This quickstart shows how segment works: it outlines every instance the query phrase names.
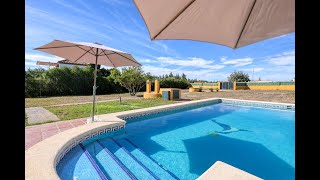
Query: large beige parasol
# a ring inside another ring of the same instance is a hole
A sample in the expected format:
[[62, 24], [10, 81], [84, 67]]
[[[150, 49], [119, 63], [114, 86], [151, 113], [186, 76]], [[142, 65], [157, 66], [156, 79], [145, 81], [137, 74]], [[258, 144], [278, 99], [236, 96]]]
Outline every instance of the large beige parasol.
[[295, 31], [295, 0], [133, 0], [136, 6], [140, 12], [148, 28], [151, 40], [164, 39], [181, 39], [203, 41], [227, 46], [235, 49], [241, 47], [260, 41], [273, 37], [289, 33]]
[[134, 59], [131, 55], [122, 51], [105, 46], [99, 43], [77, 42], [67, 41], [55, 40], [47, 44], [34, 49], [64, 58], [74, 62], [79, 62], [91, 64], [95, 64], [94, 79], [93, 94], [92, 113], [92, 117], [90, 122], [94, 121], [94, 115], [96, 88], [97, 65], [104, 65], [113, 67], [130, 66], [141, 66], [141, 64]]

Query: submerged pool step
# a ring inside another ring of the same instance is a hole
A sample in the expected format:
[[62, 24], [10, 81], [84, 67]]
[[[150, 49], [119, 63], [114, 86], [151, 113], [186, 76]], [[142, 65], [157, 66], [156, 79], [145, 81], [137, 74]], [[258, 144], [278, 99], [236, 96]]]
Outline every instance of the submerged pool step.
[[102, 180], [107, 180], [107, 177], [106, 177], [101, 169], [98, 164], [97, 165], [94, 159], [87, 150], [82, 144], [79, 144], [79, 145], [87, 157], [94, 168]]
[[110, 139], [117, 144], [122, 149], [132, 158], [138, 163], [148, 172], [149, 172], [149, 174], [153, 176], [155, 179], [160, 180], [159, 177], [158, 177], [148, 168], [138, 159], [134, 156], [126, 149], [112, 138]]
[[[67, 153], [57, 166], [56, 168], [57, 172], [62, 180], [75, 179], [81, 180], [88, 179], [96, 180], [107, 179], [101, 170], [100, 167], [94, 167], [97, 165], [90, 155], [85, 152], [86, 150], [81, 147], [82, 143], [72, 149], [69, 153]], [[72, 167], [74, 168], [69, 168]]]
[[171, 180], [175, 179], [179, 179], [178, 177], [164, 167], [156, 161], [151, 157], [149, 156], [138, 147], [134, 144], [128, 139], [126, 138], [121, 138], [123, 139], [119, 139], [115, 140], [118, 144], [125, 148], [126, 150], [130, 152], [132, 156], [133, 156], [137, 159], [156, 175], [158, 177], [160, 177], [160, 179]]
[[136, 158], [129, 153], [126, 149], [112, 139], [108, 138], [109, 139], [103, 139], [99, 141], [100, 144], [106, 148], [119, 159], [119, 161], [127, 167], [137, 179], [159, 179], [158, 177], [145, 166]]
[[120, 162], [119, 161], [110, 151], [102, 146], [99, 142], [100, 141], [95, 141], [95, 142], [88, 144], [84, 146], [89, 153], [93, 158], [100, 168], [104, 174], [108, 179], [117, 180], [125, 180], [136, 179], [136, 177]]

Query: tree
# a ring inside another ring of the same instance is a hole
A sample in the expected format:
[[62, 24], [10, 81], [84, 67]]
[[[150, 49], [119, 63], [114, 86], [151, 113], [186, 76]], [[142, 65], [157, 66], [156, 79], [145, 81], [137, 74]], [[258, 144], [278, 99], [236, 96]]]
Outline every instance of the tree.
[[100, 76], [104, 77], [108, 77], [110, 74], [110, 70], [104, 69], [106, 68], [102, 68], [97, 71], [97, 72]]
[[181, 77], [183, 80], [187, 80], [186, 75], [183, 73]]
[[147, 81], [148, 80], [152, 81], [156, 79], [156, 77], [150, 74], [152, 73], [149, 72], [145, 74], [144, 77]]
[[[26, 89], [28, 88], [29, 90], [33, 88], [37, 89], [34, 91], [38, 91], [38, 93], [36, 95], [34, 92], [33, 96], [37, 96], [41, 97], [42, 96], [42, 92], [45, 91], [46, 85], [45, 87], [46, 81], [45, 77], [46, 73], [46, 70], [42, 68], [37, 68], [33, 70], [29, 69], [26, 72], [26, 82], [25, 80], [26, 86], [25, 84]], [[32, 86], [34, 87], [30, 87], [30, 85]]]
[[168, 77], [174, 77], [172, 72], [171, 71]]
[[231, 82], [237, 81], [238, 82], [246, 82], [250, 81], [249, 76], [249, 75], [241, 71], [234, 71], [233, 74], [232, 72], [228, 78], [228, 81]]
[[117, 69], [116, 68], [111, 70], [111, 72], [110, 76], [114, 78], [114, 82], [119, 84], [124, 87], [128, 90], [130, 95], [133, 96], [143, 87], [146, 80], [144, 74], [143, 69], [142, 71], [141, 67], [130, 67], [126, 68], [122, 68], [122, 72], [121, 72]]

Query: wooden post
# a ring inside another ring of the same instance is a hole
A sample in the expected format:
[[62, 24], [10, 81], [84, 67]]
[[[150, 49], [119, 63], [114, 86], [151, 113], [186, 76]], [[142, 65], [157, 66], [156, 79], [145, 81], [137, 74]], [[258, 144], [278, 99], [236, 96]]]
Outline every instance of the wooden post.
[[238, 89], [236, 87], [236, 81], [234, 81], [233, 87], [233, 91], [234, 90]]
[[154, 91], [155, 94], [158, 94], [160, 89], [160, 84], [159, 80], [155, 80], [155, 84]]
[[152, 81], [148, 80], [146, 82], [146, 91], [147, 93], [151, 93], [151, 82]]

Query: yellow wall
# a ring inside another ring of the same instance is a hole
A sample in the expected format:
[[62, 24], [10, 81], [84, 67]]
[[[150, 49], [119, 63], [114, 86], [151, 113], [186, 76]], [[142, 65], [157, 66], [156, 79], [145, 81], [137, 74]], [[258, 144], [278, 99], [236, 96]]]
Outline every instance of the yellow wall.
[[189, 92], [200, 92], [200, 89], [198, 88], [190, 87], [189, 90]]
[[[199, 88], [201, 87], [199, 86], [193, 86], [189, 88], [189, 92], [200, 92]], [[209, 89], [216, 90], [217, 88], [220, 89], [219, 86], [201, 86], [202, 89]]]
[[[210, 88], [214, 89], [219, 88], [219, 86], [202, 86], [202, 89], [212, 89]], [[198, 85], [198, 87], [199, 87], [199, 86]]]
[[234, 90], [248, 90], [251, 89], [247, 86], [237, 86], [235, 87], [234, 85]]
[[295, 86], [293, 85], [283, 85], [279, 86], [238, 86], [237, 85], [236, 90], [242, 90], [246, 89], [255, 90], [295, 90]]

